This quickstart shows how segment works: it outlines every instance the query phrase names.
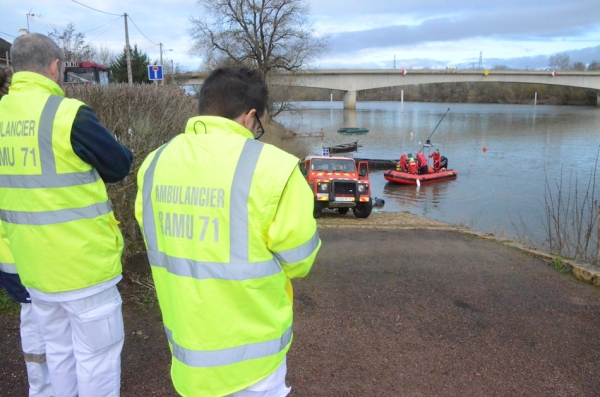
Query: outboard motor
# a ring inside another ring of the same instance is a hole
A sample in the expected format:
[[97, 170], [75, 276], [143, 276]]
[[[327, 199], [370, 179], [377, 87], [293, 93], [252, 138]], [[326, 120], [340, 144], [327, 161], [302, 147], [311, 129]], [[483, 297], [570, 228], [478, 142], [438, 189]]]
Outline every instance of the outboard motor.
[[375, 208], [383, 208], [385, 204], [385, 200], [384, 199], [380, 199], [376, 197], [372, 199], [372, 207]]
[[440, 168], [443, 168], [448, 169], [448, 160], [445, 156], [441, 156], [440, 161]]

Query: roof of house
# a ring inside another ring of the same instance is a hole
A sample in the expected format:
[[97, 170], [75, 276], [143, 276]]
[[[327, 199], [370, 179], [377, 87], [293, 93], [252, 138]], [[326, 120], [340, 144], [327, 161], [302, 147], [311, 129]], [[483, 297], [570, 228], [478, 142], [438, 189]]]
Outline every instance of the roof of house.
[[7, 56], [6, 55], [7, 51], [10, 51], [11, 45], [9, 42], [1, 38], [0, 39], [0, 59], [5, 60]]

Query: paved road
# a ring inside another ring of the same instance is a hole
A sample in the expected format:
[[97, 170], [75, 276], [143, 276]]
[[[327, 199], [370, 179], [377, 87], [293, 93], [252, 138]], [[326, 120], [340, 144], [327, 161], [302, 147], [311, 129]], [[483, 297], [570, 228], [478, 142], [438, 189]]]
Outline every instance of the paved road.
[[544, 262], [513, 248], [465, 234], [447, 230], [381, 230], [352, 227], [349, 220], [343, 228], [335, 219], [320, 220], [323, 246], [312, 272], [306, 279], [295, 282], [295, 341], [288, 359], [289, 379], [296, 396], [600, 396], [600, 289], [554, 270]]

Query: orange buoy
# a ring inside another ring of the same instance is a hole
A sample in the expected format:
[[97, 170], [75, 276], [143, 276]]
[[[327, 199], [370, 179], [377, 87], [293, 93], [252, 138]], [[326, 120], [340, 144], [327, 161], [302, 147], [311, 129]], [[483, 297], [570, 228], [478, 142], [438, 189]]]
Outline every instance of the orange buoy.
[[483, 146], [483, 151], [486, 152], [487, 151], [487, 147], [485, 146]]

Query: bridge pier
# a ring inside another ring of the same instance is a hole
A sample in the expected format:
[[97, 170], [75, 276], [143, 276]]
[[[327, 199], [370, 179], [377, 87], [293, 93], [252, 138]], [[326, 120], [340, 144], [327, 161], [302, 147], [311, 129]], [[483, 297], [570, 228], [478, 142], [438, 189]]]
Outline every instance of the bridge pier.
[[357, 125], [356, 116], [356, 110], [354, 109], [344, 109], [343, 114], [343, 118], [344, 122], [343, 126], [346, 127], [360, 127]]
[[597, 106], [600, 107], [600, 92], [598, 92], [597, 95]]
[[356, 109], [356, 91], [345, 91], [343, 97], [344, 110], [345, 109]]

